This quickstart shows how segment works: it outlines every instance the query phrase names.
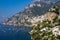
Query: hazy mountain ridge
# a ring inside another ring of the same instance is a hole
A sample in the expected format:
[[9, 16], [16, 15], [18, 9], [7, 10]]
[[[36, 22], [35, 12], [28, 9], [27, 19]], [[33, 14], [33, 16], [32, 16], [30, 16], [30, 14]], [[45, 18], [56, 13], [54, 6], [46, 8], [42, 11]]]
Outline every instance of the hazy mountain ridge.
[[[4, 21], [3, 24], [9, 25], [13, 25], [18, 26], [23, 25], [28, 26], [32, 23], [28, 22], [28, 20], [34, 19], [33, 18], [41, 15], [44, 14], [52, 7], [53, 3], [52, 2], [48, 3], [44, 2], [44, 0], [41, 1], [36, 1], [30, 4], [26, 7], [25, 8], [23, 11], [16, 14], [9, 18], [7, 19], [9, 20]], [[48, 1], [47, 0], [47, 2], [48, 2]], [[29, 24], [29, 25], [28, 25], [28, 24]]]

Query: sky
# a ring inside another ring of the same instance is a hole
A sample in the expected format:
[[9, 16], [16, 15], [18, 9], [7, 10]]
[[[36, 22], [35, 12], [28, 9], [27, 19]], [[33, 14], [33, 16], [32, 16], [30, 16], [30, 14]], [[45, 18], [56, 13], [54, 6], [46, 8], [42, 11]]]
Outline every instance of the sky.
[[4, 19], [8, 18], [13, 15], [23, 10], [28, 4], [32, 3], [33, 0], [0, 0], [0, 21]]

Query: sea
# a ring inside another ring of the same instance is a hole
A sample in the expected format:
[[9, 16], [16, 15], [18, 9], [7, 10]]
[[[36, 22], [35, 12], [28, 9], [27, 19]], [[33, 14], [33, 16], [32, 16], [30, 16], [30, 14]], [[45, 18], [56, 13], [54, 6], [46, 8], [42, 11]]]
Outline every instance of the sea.
[[25, 26], [11, 26], [13, 25], [9, 26], [11, 25], [6, 25], [0, 24], [0, 40], [31, 40], [31, 37], [29, 33], [30, 29], [29, 31], [30, 28]]

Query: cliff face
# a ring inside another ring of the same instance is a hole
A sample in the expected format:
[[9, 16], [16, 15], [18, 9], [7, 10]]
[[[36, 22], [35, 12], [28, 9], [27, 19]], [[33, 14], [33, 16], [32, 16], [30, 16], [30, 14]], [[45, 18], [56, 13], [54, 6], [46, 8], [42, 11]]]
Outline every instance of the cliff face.
[[33, 20], [33, 18], [38, 17], [44, 14], [53, 6], [55, 2], [52, 2], [52, 0], [51, 1], [49, 0], [38, 0], [30, 4], [26, 7], [25, 8], [24, 10], [16, 14], [9, 18], [7, 19], [9, 20], [4, 21], [3, 24], [8, 25], [13, 25], [18, 26], [22, 25], [27, 26], [31, 26], [32, 22], [31, 24], [31, 20]]

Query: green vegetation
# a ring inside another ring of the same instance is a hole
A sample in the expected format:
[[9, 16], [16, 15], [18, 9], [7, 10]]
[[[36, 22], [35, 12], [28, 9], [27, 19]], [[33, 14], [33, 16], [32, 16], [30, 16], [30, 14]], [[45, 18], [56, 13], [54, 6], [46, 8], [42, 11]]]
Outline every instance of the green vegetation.
[[[52, 24], [55, 24], [55, 26], [58, 25], [60, 25], [60, 20], [59, 22], [60, 19], [56, 18], [52, 20], [54, 21], [53, 22], [46, 20], [42, 22], [39, 24], [36, 25], [38, 26], [34, 26], [32, 30], [34, 32], [30, 32], [31, 34], [32, 40], [58, 40], [56, 39], [60, 37], [58, 37], [54, 36], [51, 29], [54, 27]], [[54, 23], [59, 23], [57, 24]], [[42, 26], [42, 27], [41, 28], [41, 26]]]
[[[30, 31], [31, 37], [31, 39], [34, 40], [58, 40], [59, 39], [60, 40], [60, 35], [55, 36], [52, 31], [52, 28], [57, 27], [55, 26], [60, 26], [60, 19], [57, 17], [51, 20], [52, 21], [46, 20], [45, 20], [42, 22], [37, 23], [36, 22], [37, 26], [33, 26], [31, 32]], [[58, 9], [55, 9], [54, 13], [55, 11], [57, 14]], [[59, 29], [60, 29], [60, 28], [59, 27]]]

